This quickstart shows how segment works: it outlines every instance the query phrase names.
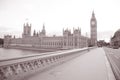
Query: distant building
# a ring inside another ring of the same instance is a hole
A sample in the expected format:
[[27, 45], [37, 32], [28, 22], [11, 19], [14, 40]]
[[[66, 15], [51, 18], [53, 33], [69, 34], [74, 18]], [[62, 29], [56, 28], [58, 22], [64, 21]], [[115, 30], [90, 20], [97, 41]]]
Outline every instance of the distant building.
[[103, 40], [99, 40], [97, 43], [98, 47], [102, 47], [105, 46], [110, 47], [110, 43], [106, 42]]
[[119, 48], [120, 46], [120, 29], [115, 32], [113, 37], [111, 38], [111, 42], [110, 43], [111, 47], [115, 48]]
[[97, 46], [97, 21], [93, 10], [92, 16], [90, 22], [91, 29], [90, 27], [91, 31], [90, 29], [91, 35], [91, 44], [89, 45], [93, 46]]
[[4, 47], [20, 47], [25, 48], [23, 47], [32, 48], [39, 48], [54, 49], [66, 49], [79, 48], [88, 47], [89, 45], [96, 46], [97, 44], [97, 23], [94, 12], [92, 13], [92, 17], [90, 21], [91, 27], [91, 38], [85, 37], [87, 36], [82, 36], [81, 34], [81, 30], [80, 28], [76, 29], [73, 29], [73, 33], [71, 33], [71, 30], [67, 29], [64, 30], [63, 28], [63, 36], [47, 36], [46, 33], [45, 26], [43, 23], [43, 30], [42, 28], [41, 32], [36, 32], [35, 29], [32, 36], [31, 34], [31, 29], [32, 25], [28, 23], [26, 23], [23, 25], [23, 29], [22, 38], [12, 38], [11, 35], [8, 35], [4, 36]]
[[32, 36], [31, 33], [31, 24], [27, 23], [26, 22], [23, 26], [23, 31], [22, 38], [12, 38], [11, 35], [7, 35], [3, 38], [5, 38], [4, 43], [4, 47], [28, 47], [32, 48], [30, 47], [35, 48], [44, 48], [49, 49], [47, 48], [52, 49], [67, 49], [76, 48], [80, 48], [87, 47], [88, 45], [88, 37], [82, 36], [81, 33], [81, 29], [77, 28], [79, 29], [73, 29], [73, 33], [70, 32], [72, 31], [67, 29], [63, 30], [63, 36], [47, 36], [46, 34], [45, 25], [43, 25], [43, 30], [42, 28], [41, 32], [36, 32], [35, 29]]
[[0, 47], [3, 47], [4, 40], [1, 38], [0, 39]]
[[32, 36], [31, 35], [31, 24], [25, 23], [27, 24], [24, 24], [22, 37], [24, 38]]

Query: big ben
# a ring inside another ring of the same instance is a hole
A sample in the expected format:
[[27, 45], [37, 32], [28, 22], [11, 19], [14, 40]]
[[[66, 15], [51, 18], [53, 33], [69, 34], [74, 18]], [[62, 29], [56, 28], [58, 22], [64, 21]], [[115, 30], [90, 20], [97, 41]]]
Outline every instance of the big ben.
[[91, 44], [92, 46], [96, 46], [97, 44], [97, 21], [93, 10], [92, 15], [90, 22], [91, 29], [90, 33], [91, 31]]

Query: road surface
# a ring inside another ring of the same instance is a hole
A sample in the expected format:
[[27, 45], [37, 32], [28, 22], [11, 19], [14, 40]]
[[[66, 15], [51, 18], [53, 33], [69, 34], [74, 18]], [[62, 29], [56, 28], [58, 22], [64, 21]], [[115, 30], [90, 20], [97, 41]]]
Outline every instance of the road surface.
[[25, 78], [25, 80], [115, 80], [115, 78], [112, 71], [108, 61], [105, 54], [104, 50], [102, 48], [98, 48], [96, 49], [90, 50], [90, 51], [83, 54], [73, 59], [62, 64], [60, 64], [54, 67], [48, 69], [42, 72], [36, 73], [36, 74]]
[[120, 80], [120, 49], [116, 49], [108, 48], [104, 48], [105, 51], [110, 63], [116, 78], [116, 80]]

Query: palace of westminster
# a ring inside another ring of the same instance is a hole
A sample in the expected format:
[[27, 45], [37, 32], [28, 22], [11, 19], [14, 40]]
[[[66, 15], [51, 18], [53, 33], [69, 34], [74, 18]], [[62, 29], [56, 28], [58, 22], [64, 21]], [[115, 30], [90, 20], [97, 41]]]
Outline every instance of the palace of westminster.
[[11, 35], [8, 35], [4, 36], [4, 47], [8, 48], [11, 47], [20, 47], [25, 48], [23, 47], [31, 48], [35, 48], [50, 49], [65, 49], [80, 48], [87, 47], [88, 45], [95, 46], [97, 45], [97, 21], [95, 17], [94, 11], [93, 10], [92, 16], [90, 20], [90, 27], [91, 31], [90, 29], [91, 35], [90, 33], [90, 38], [81, 35], [81, 29], [77, 28], [79, 29], [73, 29], [73, 33], [71, 33], [71, 31], [67, 29], [65, 30], [63, 30], [63, 36], [47, 36], [46, 34], [45, 25], [43, 25], [43, 28], [41, 32], [37, 33], [36, 32], [35, 30], [33, 33], [33, 35], [31, 35], [31, 26], [32, 28], [31, 24], [27, 23], [25, 23], [23, 29], [22, 38], [16, 38], [14, 37], [13, 39]]

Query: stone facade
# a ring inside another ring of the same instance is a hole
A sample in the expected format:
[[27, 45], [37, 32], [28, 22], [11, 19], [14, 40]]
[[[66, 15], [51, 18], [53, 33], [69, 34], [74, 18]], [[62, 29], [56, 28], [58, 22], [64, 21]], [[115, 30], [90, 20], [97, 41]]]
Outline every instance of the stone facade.
[[81, 29], [77, 28], [79, 29], [73, 29], [73, 33], [70, 32], [72, 31], [67, 29], [63, 30], [63, 36], [47, 36], [46, 34], [45, 25], [43, 25], [43, 28], [41, 32], [36, 32], [35, 29], [32, 36], [31, 33], [31, 24], [25, 23], [23, 29], [23, 31], [22, 38], [12, 38], [11, 35], [7, 35], [3, 38], [5, 38], [4, 41], [4, 47], [28, 47], [32, 48], [30, 47], [37, 48], [52, 49], [65, 49], [80, 48], [86, 47], [88, 46], [87, 41], [88, 43], [88, 38], [84, 36], [81, 35]]
[[94, 11], [93, 10], [92, 16], [90, 21], [90, 25], [91, 31], [90, 29], [91, 35], [90, 34], [91, 38], [86, 37], [81, 35], [81, 29], [77, 28], [79, 29], [73, 29], [73, 33], [71, 33], [71, 30], [67, 29], [63, 30], [63, 36], [47, 36], [46, 34], [45, 25], [43, 25], [43, 30], [42, 28], [41, 32], [36, 32], [35, 29], [32, 36], [31, 33], [31, 29], [32, 25], [28, 23], [26, 23], [23, 25], [23, 29], [22, 38], [12, 38], [11, 35], [6, 35], [4, 38], [4, 47], [19, 47], [17, 46], [22, 47], [38, 48], [51, 49], [65, 49], [80, 48], [91, 46], [97, 46], [97, 21], [95, 17]]

